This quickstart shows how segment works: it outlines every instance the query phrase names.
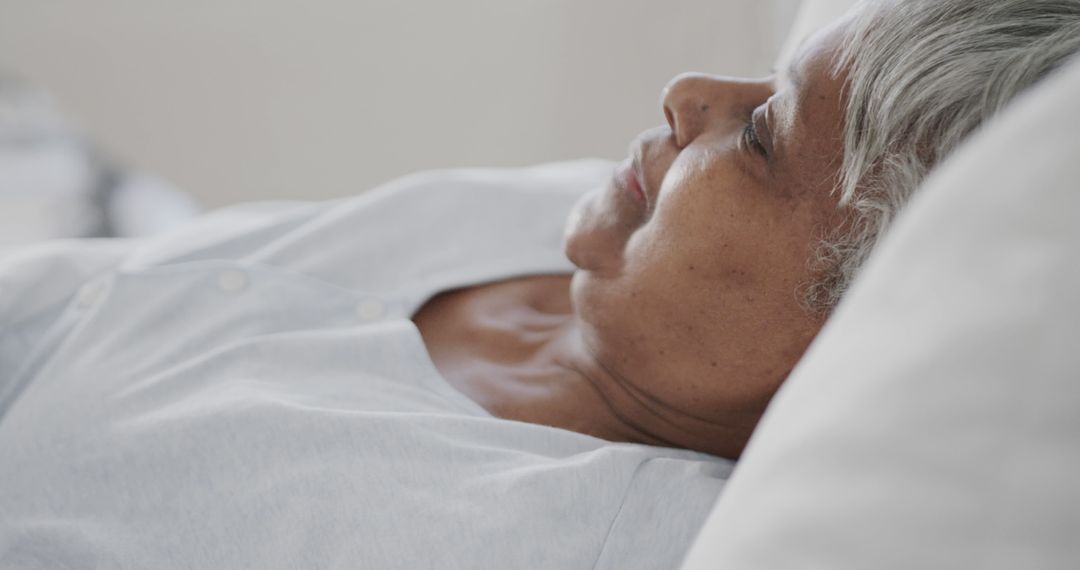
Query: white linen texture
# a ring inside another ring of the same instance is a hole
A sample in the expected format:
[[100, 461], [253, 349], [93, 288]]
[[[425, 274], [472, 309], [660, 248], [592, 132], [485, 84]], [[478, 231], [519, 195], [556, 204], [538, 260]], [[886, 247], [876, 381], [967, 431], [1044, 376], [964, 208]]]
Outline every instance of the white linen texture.
[[613, 166], [603, 161], [578, 161], [523, 169], [442, 171], [411, 176], [365, 194], [331, 203], [251, 206], [219, 212], [160, 236], [146, 239], [56, 242], [0, 261], [0, 323], [0, 568], [368, 568], [373, 569], [652, 568], [677, 566], [725, 481], [732, 463], [696, 452], [606, 441], [563, 429], [496, 418], [445, 382], [433, 365], [410, 315], [438, 291], [525, 274], [569, 272], [572, 268], [562, 252], [563, 221], [579, 194], [610, 177]]

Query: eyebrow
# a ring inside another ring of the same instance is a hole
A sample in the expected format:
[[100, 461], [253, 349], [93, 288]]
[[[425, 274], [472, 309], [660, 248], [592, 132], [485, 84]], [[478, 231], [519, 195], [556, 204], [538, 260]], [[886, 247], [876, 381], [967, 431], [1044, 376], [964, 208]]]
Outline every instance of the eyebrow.
[[792, 59], [782, 73], [775, 66], [770, 70], [772, 74], [783, 80], [791, 84], [796, 91], [802, 86], [802, 77], [797, 67], [795, 58]]
[[800, 90], [802, 86], [802, 76], [799, 69], [792, 64], [787, 71], [786, 77], [796, 91]]
[[[801, 84], [801, 78], [796, 69], [795, 65], [803, 51], [803, 49], [811, 39], [812, 34], [805, 34], [799, 40], [795, 47], [787, 53], [786, 69], [784, 75], [797, 89]], [[775, 66], [770, 70], [773, 75], [781, 75], [779, 70]]]

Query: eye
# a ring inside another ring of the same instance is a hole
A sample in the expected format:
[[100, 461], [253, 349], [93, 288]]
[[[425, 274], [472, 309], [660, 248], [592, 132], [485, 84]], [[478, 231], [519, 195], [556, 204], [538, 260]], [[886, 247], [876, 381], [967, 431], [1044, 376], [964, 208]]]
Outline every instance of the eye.
[[768, 154], [766, 149], [762, 143], [755, 125], [754, 114], [752, 113], [745, 119], [745, 125], [742, 136], [744, 144], [759, 155], [767, 157]]

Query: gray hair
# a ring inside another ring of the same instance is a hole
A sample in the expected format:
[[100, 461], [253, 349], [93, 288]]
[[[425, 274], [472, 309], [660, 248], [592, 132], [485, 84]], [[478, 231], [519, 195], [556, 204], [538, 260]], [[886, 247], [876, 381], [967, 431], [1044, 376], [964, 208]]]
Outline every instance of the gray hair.
[[889, 225], [931, 169], [984, 122], [1001, 111], [1013, 98], [1080, 50], [1080, 0], [864, 0], [852, 11], [834, 73], [847, 72], [845, 91], [844, 159], [838, 182], [841, 206], [851, 209], [852, 223], [836, 234], [824, 236], [814, 264], [820, 278], [804, 290], [804, 302], [811, 310], [827, 312], [837, 303]]

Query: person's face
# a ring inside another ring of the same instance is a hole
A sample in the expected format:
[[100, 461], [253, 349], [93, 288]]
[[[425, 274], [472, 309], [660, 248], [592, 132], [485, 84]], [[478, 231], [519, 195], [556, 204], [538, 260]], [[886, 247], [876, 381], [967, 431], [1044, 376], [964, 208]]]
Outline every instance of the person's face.
[[[566, 252], [578, 269], [573, 279], [572, 296], [590, 353], [609, 375], [663, 416], [722, 427], [709, 432], [709, 441], [687, 446], [737, 457], [768, 402], [822, 325], [823, 317], [808, 314], [799, 303], [800, 288], [814, 278], [810, 262], [820, 238], [843, 221], [833, 190], [842, 157], [841, 79], [831, 75], [832, 57], [838, 46], [838, 29], [809, 40], [790, 68], [776, 77], [748, 80], [697, 74], [678, 75], [663, 91], [662, 106], [668, 124], [642, 133], [632, 146], [632, 153], [607, 186], [582, 198], [568, 224]], [[730, 432], [732, 437], [717, 439], [716, 432]]]

